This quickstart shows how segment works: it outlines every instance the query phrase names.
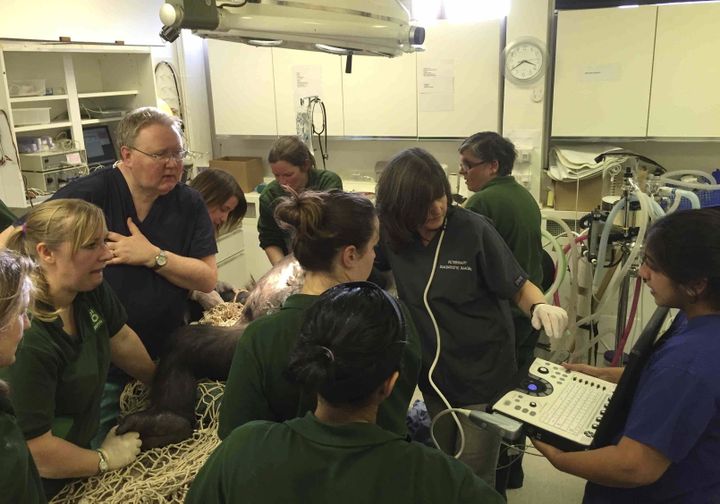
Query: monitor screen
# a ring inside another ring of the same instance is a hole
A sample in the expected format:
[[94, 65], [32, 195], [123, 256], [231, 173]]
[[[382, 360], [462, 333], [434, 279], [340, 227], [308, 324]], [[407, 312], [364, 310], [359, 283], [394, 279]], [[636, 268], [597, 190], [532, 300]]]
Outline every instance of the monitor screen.
[[109, 129], [107, 125], [98, 125], [83, 128], [84, 143], [87, 155], [88, 164], [91, 168], [95, 165], [101, 164], [105, 167], [112, 166], [117, 159], [115, 150], [110, 133]]

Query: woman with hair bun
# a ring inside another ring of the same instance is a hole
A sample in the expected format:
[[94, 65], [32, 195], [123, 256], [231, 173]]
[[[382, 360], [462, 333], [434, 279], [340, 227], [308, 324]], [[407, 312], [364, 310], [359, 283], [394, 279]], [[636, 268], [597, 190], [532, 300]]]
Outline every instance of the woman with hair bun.
[[275, 502], [364, 502], [401, 504], [408, 503], [504, 503], [503, 499], [464, 464], [432, 449], [375, 425], [382, 403], [390, 397], [404, 370], [403, 362], [408, 348], [406, 325], [409, 320], [397, 301], [376, 285], [368, 282], [353, 282], [330, 287], [307, 311], [294, 349], [289, 358], [288, 375], [317, 397], [317, 408], [301, 417], [279, 423], [264, 421], [251, 422], [235, 429], [212, 455], [198, 474], [187, 495], [186, 503]]
[[70, 478], [86, 477], [121, 468], [132, 462], [141, 450], [137, 431], [117, 436], [114, 427], [97, 448], [91, 442], [99, 432], [101, 396], [111, 362], [135, 378], [149, 384], [156, 368], [138, 336], [126, 323], [127, 315], [116, 295], [103, 278], [103, 270], [112, 256], [106, 242], [108, 232], [102, 210], [91, 203], [77, 199], [59, 199], [47, 202], [27, 212], [25, 223], [10, 233], [7, 247], [33, 259], [39, 264], [32, 276], [36, 291], [32, 323], [24, 334], [24, 345], [18, 352], [16, 361], [0, 374], [10, 385], [17, 419], [44, 484], [46, 495], [51, 499]]
[[268, 184], [262, 192], [259, 201], [259, 210], [258, 228], [260, 247], [264, 249], [269, 261], [273, 266], [282, 260], [284, 256], [290, 253], [289, 238], [287, 231], [282, 229], [278, 222], [274, 218], [274, 210], [280, 200], [288, 194], [288, 189], [296, 193], [301, 193], [306, 190], [317, 191], [324, 191], [334, 189], [343, 189], [342, 181], [338, 175], [330, 171], [317, 169], [314, 157], [306, 145], [296, 136], [281, 136], [273, 144], [268, 155], [271, 170], [275, 180]]
[[[305, 271], [304, 283], [300, 293], [288, 297], [280, 311], [252, 322], [246, 329], [236, 348], [220, 411], [219, 437], [224, 438], [236, 427], [252, 420], [282, 421], [302, 415], [315, 408], [315, 395], [303, 393], [302, 387], [289, 381], [284, 374], [289, 355], [295, 343], [306, 310], [329, 288], [344, 282], [366, 280], [371, 272], [375, 256], [374, 248], [378, 241], [379, 225], [374, 206], [368, 199], [356, 194], [337, 191], [322, 193], [308, 191], [282, 199], [274, 214], [283, 227], [291, 231], [293, 253]], [[403, 359], [404, 372], [393, 394], [380, 408], [378, 425], [403, 435], [408, 432], [405, 420], [409, 404], [416, 386], [420, 363], [420, 345], [413, 323], [407, 324], [408, 346]]]
[[[29, 504], [45, 503], [46, 500], [38, 472], [16, 419], [9, 395], [9, 388], [5, 382], [0, 379], [0, 494], [4, 502], [13, 502]], [[30, 324], [27, 313], [31, 300], [33, 287], [31, 279], [31, 274], [35, 267], [33, 261], [8, 250], [0, 250], [0, 367], [7, 367], [15, 361], [17, 348], [23, 336], [23, 332]]]

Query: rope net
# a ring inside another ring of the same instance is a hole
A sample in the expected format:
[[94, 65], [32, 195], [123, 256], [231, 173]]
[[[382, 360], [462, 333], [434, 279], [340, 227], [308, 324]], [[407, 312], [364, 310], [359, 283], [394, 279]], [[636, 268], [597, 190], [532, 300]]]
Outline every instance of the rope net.
[[[220, 442], [217, 436], [218, 412], [225, 384], [218, 382], [201, 382], [198, 387], [198, 400], [196, 406], [197, 427], [191, 438], [175, 444], [142, 452], [134, 462], [123, 468], [100, 475], [74, 481], [66, 486], [51, 500], [51, 504], [72, 504], [116, 503], [120, 504], [183, 503], [186, 493], [196, 474]], [[124, 415], [144, 409], [147, 405], [149, 392], [140, 382], [134, 381], [126, 386], [120, 398], [120, 408]]]

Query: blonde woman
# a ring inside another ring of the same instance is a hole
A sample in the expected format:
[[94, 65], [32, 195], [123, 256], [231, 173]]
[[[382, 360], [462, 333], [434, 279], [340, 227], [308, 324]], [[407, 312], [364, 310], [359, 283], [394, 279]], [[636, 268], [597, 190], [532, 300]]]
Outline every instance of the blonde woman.
[[[16, 417], [10, 402], [7, 383], [0, 381], [0, 495], [4, 501], [31, 504], [46, 502], [40, 478], [21, 431], [18, 427]], [[30, 325], [27, 315], [28, 306], [31, 300], [32, 282], [29, 278], [34, 266], [30, 259], [9, 251], [0, 251], [0, 367], [6, 367], [14, 362], [18, 345], [22, 338], [24, 329]]]
[[97, 450], [91, 449], [91, 441], [98, 432], [100, 416], [100, 402], [110, 362], [146, 383], [150, 383], [155, 367], [138, 336], [126, 323], [127, 315], [111, 288], [103, 280], [103, 270], [112, 256], [105, 242], [108, 233], [102, 211], [97, 207], [82, 200], [66, 199], [47, 202], [28, 212], [24, 226], [14, 229], [8, 241], [8, 248], [35, 259], [39, 267], [33, 278], [37, 291], [32, 323], [25, 333], [25, 340], [14, 364], [1, 372], [12, 388], [17, 419], [44, 483], [46, 495], [50, 498], [71, 478], [85, 477], [122, 467], [133, 461], [141, 449], [137, 432], [117, 436], [113, 428]]

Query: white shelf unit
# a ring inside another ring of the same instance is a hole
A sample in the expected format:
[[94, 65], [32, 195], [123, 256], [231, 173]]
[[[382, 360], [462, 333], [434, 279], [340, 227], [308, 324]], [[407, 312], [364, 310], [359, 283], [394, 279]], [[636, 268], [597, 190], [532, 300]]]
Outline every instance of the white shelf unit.
[[[55, 136], [63, 132], [76, 143], [79, 148], [84, 148], [83, 126], [116, 123], [121, 117], [89, 118], [82, 111], [86, 109], [99, 110], [121, 109], [127, 111], [142, 106], [156, 106], [156, 95], [150, 47], [131, 46], [65, 44], [0, 41], [0, 110], [5, 111], [7, 120], [0, 113], [0, 145], [13, 159], [0, 170], [0, 198], [11, 208], [26, 208], [25, 188], [13, 144], [14, 137], [26, 133], [40, 132], [42, 136]], [[10, 97], [9, 84], [14, 80], [44, 79], [46, 90], [53, 93], [43, 96], [26, 96]], [[13, 114], [19, 108], [50, 108], [50, 124], [15, 125]]]
[[67, 128], [72, 126], [72, 122], [68, 121], [57, 121], [45, 124], [41, 124], [20, 126], [15, 127], [15, 131], [16, 133], [36, 131], [43, 131], [62, 128]]
[[21, 97], [10, 97], [10, 103], [33, 103], [50, 101], [61, 100], [68, 100], [68, 94], [62, 94], [58, 95], [31, 96]]

